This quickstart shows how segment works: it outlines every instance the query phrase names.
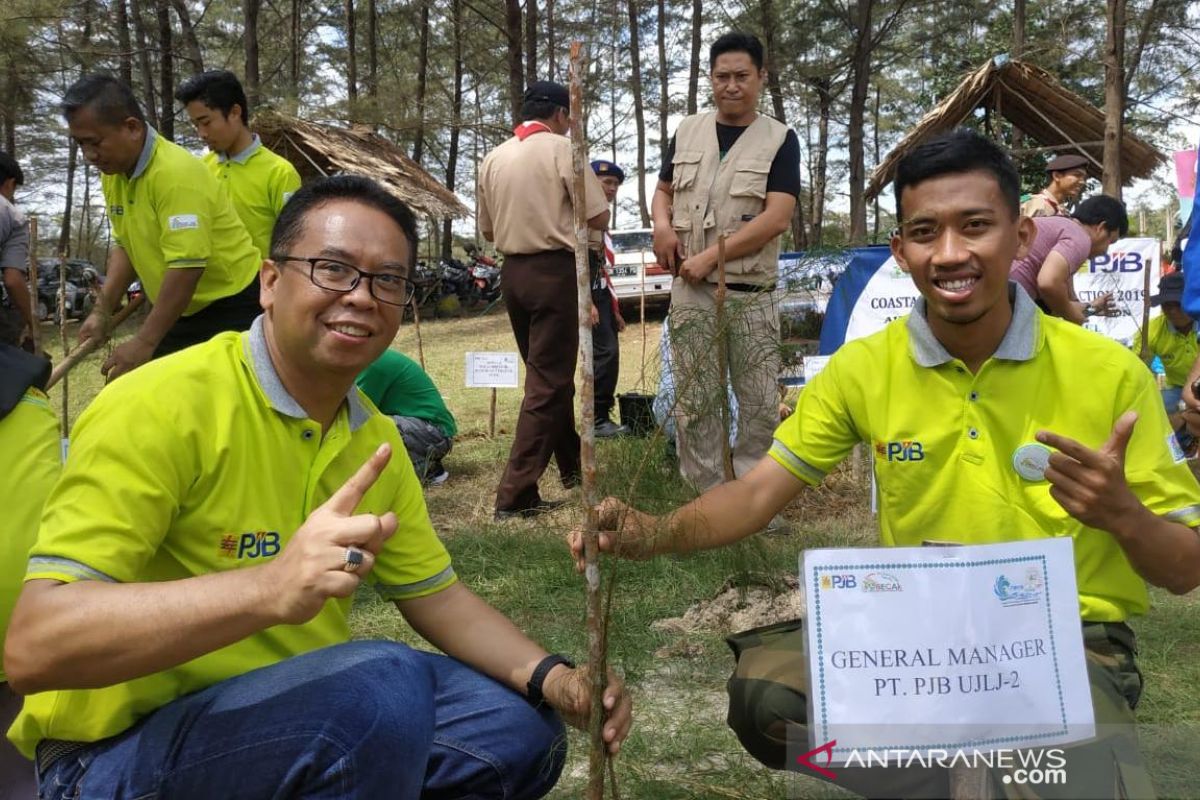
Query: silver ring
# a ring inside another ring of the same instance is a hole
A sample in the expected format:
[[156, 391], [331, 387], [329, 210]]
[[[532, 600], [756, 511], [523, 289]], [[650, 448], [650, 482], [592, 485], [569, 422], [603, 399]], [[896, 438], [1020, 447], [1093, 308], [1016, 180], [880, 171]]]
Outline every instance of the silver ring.
[[348, 572], [356, 572], [364, 561], [364, 555], [362, 550], [352, 547], [347, 547], [345, 551], [344, 558], [343, 569]]

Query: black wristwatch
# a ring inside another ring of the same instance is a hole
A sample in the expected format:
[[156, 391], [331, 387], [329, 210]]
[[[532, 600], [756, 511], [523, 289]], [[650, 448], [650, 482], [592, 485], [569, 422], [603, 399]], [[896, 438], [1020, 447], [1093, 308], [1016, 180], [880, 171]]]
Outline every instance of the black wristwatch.
[[527, 684], [527, 698], [530, 703], [536, 706], [541, 704], [544, 700], [543, 689], [544, 680], [552, 668], [561, 664], [573, 669], [575, 665], [572, 661], [560, 654], [552, 654], [545, 657], [535, 668], [530, 679]]

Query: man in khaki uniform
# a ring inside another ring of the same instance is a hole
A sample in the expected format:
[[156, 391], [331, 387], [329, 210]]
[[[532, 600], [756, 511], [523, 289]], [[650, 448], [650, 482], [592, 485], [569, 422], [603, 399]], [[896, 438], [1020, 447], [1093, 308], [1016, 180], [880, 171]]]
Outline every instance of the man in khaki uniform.
[[[780, 122], [756, 112], [765, 77], [762, 44], [756, 37], [736, 32], [723, 35], [710, 47], [710, 74], [716, 111], [690, 116], [681, 121], [660, 172], [653, 203], [654, 248], [658, 261], [674, 271], [670, 320], [678, 402], [675, 411], [681, 472], [701, 492], [725, 481], [722, 452], [725, 385], [718, 373], [717, 346], [726, 350], [730, 381], [737, 398], [737, 437], [732, 450], [733, 472], [742, 476], [767, 453], [778, 418], [776, 379], [780, 368], [778, 317], [773, 298], [781, 234], [788, 229], [799, 190], [799, 145], [795, 134]], [[725, 233], [726, 297], [723, 330], [717, 330], [715, 299], [719, 237]]]
[[[521, 123], [514, 131], [514, 136], [489, 153], [480, 166], [477, 191], [477, 213], [480, 230], [504, 255], [502, 291], [518, 348], [526, 367], [525, 393], [510, 455], [496, 495], [496, 519], [533, 515], [558, 505], [541, 499], [537, 483], [553, 454], [564, 486], [577, 485], [580, 479], [580, 445], [573, 418], [574, 376], [578, 351], [578, 310], [574, 257], [574, 176], [569, 131], [569, 94], [565, 86], [549, 81], [536, 81], [525, 91]], [[603, 230], [609, 221], [608, 203], [598, 179], [588, 168], [584, 203], [589, 228]]]
[[1084, 156], [1071, 154], [1058, 156], [1047, 163], [1046, 170], [1050, 179], [1049, 185], [1022, 205], [1021, 212], [1024, 216], [1034, 217], [1045, 216], [1069, 216], [1068, 203], [1077, 200], [1084, 189], [1087, 179], [1086, 167], [1088, 160]]

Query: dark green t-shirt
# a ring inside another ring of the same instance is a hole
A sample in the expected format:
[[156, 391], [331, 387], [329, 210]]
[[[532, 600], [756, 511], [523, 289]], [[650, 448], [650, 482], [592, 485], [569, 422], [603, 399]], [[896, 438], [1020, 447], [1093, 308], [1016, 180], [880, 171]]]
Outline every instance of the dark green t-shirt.
[[453, 437], [457, 432], [456, 420], [446, 406], [438, 389], [431, 379], [414, 360], [392, 349], [388, 349], [357, 377], [357, 384], [375, 405], [386, 415], [413, 417], [425, 420], [439, 428], [448, 437]]

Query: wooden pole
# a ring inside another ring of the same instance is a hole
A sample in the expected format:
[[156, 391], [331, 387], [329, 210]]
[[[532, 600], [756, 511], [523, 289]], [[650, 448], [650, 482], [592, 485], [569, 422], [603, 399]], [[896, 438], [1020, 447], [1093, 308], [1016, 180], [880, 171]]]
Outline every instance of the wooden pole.
[[496, 430], [497, 389], [494, 386], [491, 390], [490, 400], [489, 423], [489, 437], [494, 439]]
[[[67, 254], [65, 248], [60, 251], [58, 268], [59, 284], [57, 304], [59, 317], [59, 328], [62, 352], [65, 356], [68, 351], [66, 294], [66, 260]], [[64, 379], [62, 389], [62, 415], [61, 424], [62, 438], [66, 440], [69, 436], [69, 383]]]
[[645, 315], [646, 300], [645, 293], [645, 273], [646, 269], [645, 250], [640, 253], [641, 263], [641, 280], [640, 309], [639, 313], [640, 321], [641, 347], [641, 367], [638, 387], [640, 391], [645, 392], [646, 351], [647, 347], [647, 335]]
[[1144, 268], [1143, 304], [1140, 335], [1140, 347], [1139, 354], [1143, 361], [1149, 363], [1151, 359], [1150, 349], [1148, 343], [1148, 331], [1150, 311], [1151, 284], [1150, 269]]
[[41, 321], [38, 317], [38, 268], [37, 251], [38, 233], [37, 218], [32, 216], [29, 220], [29, 285], [31, 320], [31, 334], [34, 338], [34, 350], [36, 355], [41, 355], [43, 351], [41, 340]]
[[[69, 371], [87, 356], [94, 352], [102, 343], [102, 339], [92, 338], [84, 342], [64, 357], [54, 368], [47, 384], [47, 390], [65, 377]], [[110, 333], [115, 330], [145, 302], [145, 297], [143, 293], [127, 303], [111, 320], [108, 329]]]
[[420, 328], [419, 313], [419, 303], [414, 301], [412, 304], [414, 320], [414, 327], [416, 336], [418, 355], [418, 359], [422, 370], [426, 370], [423, 348], [423, 342]]
[[725, 482], [732, 482], [735, 478], [732, 459], [732, 452], [729, 440], [731, 425], [731, 411], [729, 401], [729, 369], [725, 330], [724, 306], [726, 294], [725, 234], [721, 234], [718, 239], [718, 283], [715, 295], [716, 338], [713, 343], [717, 352], [717, 360], [721, 409], [722, 431], [721, 453]]
[[570, 132], [574, 178], [575, 257], [582, 383], [581, 400], [581, 456], [582, 490], [585, 512], [584, 531], [585, 574], [587, 599], [586, 620], [588, 635], [588, 665], [592, 681], [590, 706], [588, 780], [585, 796], [588, 800], [603, 800], [607, 751], [603, 737], [603, 697], [606, 681], [606, 659], [602, 612], [597, 527], [594, 443], [594, 374], [592, 332], [590, 321], [591, 299], [588, 260], [588, 241], [585, 170], [589, 169], [583, 131], [582, 46], [577, 40], [570, 47]]

